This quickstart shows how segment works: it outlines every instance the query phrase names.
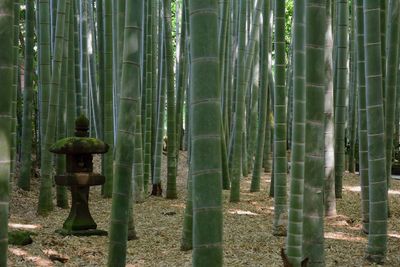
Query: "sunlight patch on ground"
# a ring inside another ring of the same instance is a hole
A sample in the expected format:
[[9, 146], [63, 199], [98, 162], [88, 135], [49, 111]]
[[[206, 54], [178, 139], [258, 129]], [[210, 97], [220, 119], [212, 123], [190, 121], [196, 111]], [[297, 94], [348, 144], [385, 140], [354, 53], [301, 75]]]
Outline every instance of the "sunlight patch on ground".
[[69, 259], [70, 258], [66, 256], [61, 254], [55, 250], [51, 249], [46, 249], [42, 251], [46, 256], [53, 260], [55, 260], [59, 261], [63, 263], [66, 263]]
[[361, 192], [361, 187], [359, 186], [344, 186], [343, 189], [347, 191], [354, 192]]
[[181, 203], [183, 204], [172, 204], [169, 206], [174, 207], [175, 207], [183, 209], [185, 208], [185, 204]]
[[400, 195], [400, 191], [398, 190], [391, 190], [390, 188], [389, 193], [391, 195]]
[[256, 216], [260, 214], [258, 214], [250, 211], [246, 211], [234, 209], [230, 209], [229, 211], [228, 209], [228, 213], [232, 214], [245, 215]]
[[8, 225], [10, 228], [21, 229], [31, 230], [34, 229], [41, 228], [41, 225], [27, 224], [13, 223], [9, 223]]
[[390, 232], [389, 231], [388, 236], [391, 237], [395, 238], [400, 239], [400, 234], [396, 232]]
[[332, 226], [348, 226], [349, 224], [344, 220], [339, 220], [335, 221], [333, 221], [333, 222], [329, 224]]
[[353, 236], [350, 235], [342, 232], [326, 232], [325, 234], [325, 238], [330, 239], [342, 240], [346, 241], [357, 242], [366, 242], [366, 239], [361, 237]]
[[9, 251], [15, 255], [18, 256], [22, 257], [24, 260], [32, 262], [37, 266], [54, 266], [53, 262], [49, 260], [42, 258], [38, 256], [33, 256], [25, 251], [19, 248], [9, 248]]
[[[361, 192], [361, 187], [359, 186], [344, 186], [343, 189], [347, 191], [354, 192]], [[398, 190], [391, 190], [390, 188], [389, 193], [391, 195], [400, 195], [400, 191]]]

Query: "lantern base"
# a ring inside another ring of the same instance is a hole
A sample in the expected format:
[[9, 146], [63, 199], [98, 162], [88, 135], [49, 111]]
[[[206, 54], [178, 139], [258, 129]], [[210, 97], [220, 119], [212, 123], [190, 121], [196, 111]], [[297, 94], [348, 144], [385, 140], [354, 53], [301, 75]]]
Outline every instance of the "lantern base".
[[69, 230], [62, 228], [55, 231], [55, 232], [63, 236], [71, 236], [69, 235], [78, 236], [106, 236], [108, 235], [107, 231], [97, 229], [79, 230]]

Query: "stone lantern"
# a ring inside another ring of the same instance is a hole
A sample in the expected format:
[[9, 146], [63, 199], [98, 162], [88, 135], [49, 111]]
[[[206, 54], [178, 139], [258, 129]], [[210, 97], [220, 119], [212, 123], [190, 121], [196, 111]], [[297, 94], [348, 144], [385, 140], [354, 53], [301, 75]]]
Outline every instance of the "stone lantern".
[[57, 154], [66, 154], [66, 173], [55, 175], [55, 184], [62, 186], [69, 186], [72, 197], [71, 209], [68, 217], [64, 223], [63, 228], [56, 231], [63, 235], [107, 235], [107, 231], [98, 230], [97, 226], [90, 213], [88, 203], [90, 186], [101, 185], [106, 181], [103, 175], [93, 172], [93, 154], [102, 154], [108, 151], [108, 145], [102, 141], [94, 138], [89, 138], [89, 121], [85, 116], [81, 115], [75, 122], [75, 137], [68, 137], [58, 141], [50, 147], [50, 151]]

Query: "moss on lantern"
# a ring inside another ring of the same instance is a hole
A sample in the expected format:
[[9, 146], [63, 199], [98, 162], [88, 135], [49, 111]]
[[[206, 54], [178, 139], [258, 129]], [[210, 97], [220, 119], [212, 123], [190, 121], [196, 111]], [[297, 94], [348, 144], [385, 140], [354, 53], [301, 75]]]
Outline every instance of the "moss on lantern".
[[108, 151], [109, 147], [107, 144], [102, 141], [95, 138], [81, 137], [70, 137], [59, 140], [51, 146], [49, 150], [54, 153], [61, 154], [77, 154], [84, 153], [91, 154], [104, 153]]

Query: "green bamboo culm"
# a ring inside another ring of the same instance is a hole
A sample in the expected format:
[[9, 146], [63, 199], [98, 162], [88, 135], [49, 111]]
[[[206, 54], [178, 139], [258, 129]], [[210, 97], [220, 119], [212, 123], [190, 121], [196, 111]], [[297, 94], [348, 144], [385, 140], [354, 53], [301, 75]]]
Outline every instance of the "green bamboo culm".
[[304, 180], [305, 138], [306, 97], [305, 82], [305, 35], [305, 0], [297, 0], [294, 4], [293, 43], [293, 117], [292, 127], [291, 158], [292, 165], [291, 169], [289, 210], [287, 239], [286, 244], [286, 252], [289, 262], [295, 266], [300, 266], [303, 259], [302, 247], [303, 217], [303, 202]]
[[[257, 133], [257, 126], [259, 119], [259, 111], [260, 79], [260, 52], [259, 32], [257, 29], [257, 33], [258, 33], [256, 42], [255, 47], [253, 65], [251, 68], [252, 72], [250, 76], [252, 76], [251, 82], [248, 84], [249, 96], [249, 103], [248, 130], [247, 128], [248, 133], [247, 137], [248, 151], [247, 155], [248, 173], [253, 173], [254, 159], [256, 149]], [[262, 0], [258, 2], [263, 2]]]
[[386, 47], [387, 39], [387, 33], [386, 35], [387, 27], [387, 15], [386, 13], [387, 9], [387, 5], [389, 0], [382, 0], [384, 1], [379, 1], [380, 3], [380, 31], [381, 49], [382, 79], [383, 97], [384, 113], [385, 111], [386, 98], [385, 93], [386, 84], [385, 86], [386, 79], [385, 74], [386, 76], [386, 57], [387, 45]]
[[384, 262], [387, 249], [387, 188], [386, 165], [385, 142], [383, 101], [382, 90], [381, 46], [380, 39], [380, 5], [379, 1], [369, 0], [364, 0], [363, 4], [364, 12], [364, 27], [365, 33], [364, 38], [365, 58], [366, 95], [368, 142], [369, 191], [369, 198], [370, 202], [369, 207], [370, 216], [368, 242], [366, 257], [370, 262], [380, 263]]
[[275, 37], [274, 41], [275, 45], [275, 73], [274, 110], [274, 139], [273, 146], [274, 182], [274, 225], [273, 234], [279, 236], [286, 235], [287, 215], [287, 179], [286, 132], [286, 107], [285, 64], [285, 8], [285, 1], [275, 1], [274, 11], [275, 25]]
[[79, 29], [80, 39], [79, 37], [80, 43], [80, 85], [81, 95], [82, 113], [89, 118], [88, 103], [89, 86], [88, 81], [89, 77], [88, 62], [88, 2], [89, 0], [79, 0]]
[[158, 34], [158, 16], [157, 12], [158, 0], [150, 0], [152, 5], [151, 14], [151, 23], [149, 26], [150, 33], [153, 37], [151, 41], [151, 45], [152, 63], [151, 75], [152, 83], [151, 81], [152, 99], [152, 110], [151, 133], [151, 137], [150, 144], [151, 142], [150, 153], [150, 161], [149, 180], [149, 184], [153, 182], [154, 177], [155, 153], [156, 140], [158, 117], [157, 118], [158, 98], [158, 80], [159, 72], [162, 68], [161, 64], [158, 64], [160, 57], [157, 53], [159, 49]]
[[105, 73], [104, 82], [105, 86], [104, 91], [104, 140], [109, 146], [109, 152], [103, 155], [103, 172], [106, 178], [106, 181], [102, 189], [102, 196], [110, 198], [112, 194], [113, 176], [114, 139], [113, 96], [113, 48], [112, 15], [112, 3], [108, 0], [104, 0], [104, 34], [105, 38], [104, 47], [104, 57]]
[[260, 110], [260, 114], [256, 147], [256, 150], [254, 162], [253, 172], [250, 190], [252, 192], [256, 192], [260, 191], [260, 185], [262, 164], [266, 130], [267, 119], [268, 97], [269, 92], [268, 91], [268, 73], [269, 59], [270, 35], [269, 26], [267, 22], [269, 22], [270, 6], [270, 0], [264, 0], [262, 13], [264, 22], [262, 27], [262, 46], [263, 50], [261, 60], [261, 81]]
[[159, 82], [158, 91], [158, 106], [156, 114], [157, 114], [155, 139], [154, 146], [154, 152], [153, 159], [154, 161], [153, 166], [152, 189], [152, 195], [158, 196], [162, 195], [161, 170], [162, 149], [164, 132], [164, 120], [166, 95], [165, 76], [165, 57], [164, 53], [165, 49], [163, 49], [163, 43], [162, 43], [160, 56], [161, 58], [160, 76], [161, 81]]
[[23, 109], [21, 145], [21, 172], [18, 181], [18, 187], [24, 190], [30, 190], [30, 184], [32, 160], [31, 156], [32, 152], [32, 124], [33, 98], [34, 90], [33, 86], [34, 64], [34, 30], [35, 20], [34, 1], [27, 0], [25, 3], [26, 8], [25, 19], [25, 53], [24, 74]]
[[258, 0], [253, 2], [254, 6], [251, 29], [249, 33], [245, 58], [246, 58], [245, 63], [246, 74], [245, 74], [247, 101], [246, 99], [247, 109], [246, 113], [248, 114], [246, 121], [247, 126], [244, 131], [246, 136], [244, 146], [246, 153], [243, 154], [243, 167], [247, 167], [243, 170], [243, 174], [247, 176], [252, 171], [254, 154], [255, 152], [255, 145], [257, 132], [258, 112], [259, 77], [259, 62], [260, 64], [259, 55], [260, 33], [259, 29], [263, 0]]
[[[183, 226], [181, 243], [181, 247], [180, 247], [182, 251], [187, 251], [193, 249], [193, 191], [191, 170], [192, 164], [191, 165], [192, 159], [191, 146], [188, 146], [188, 161], [187, 161], [189, 169], [188, 168], [187, 189], [187, 193], [185, 209]], [[189, 107], [187, 110], [186, 118], [190, 118], [190, 89], [187, 92], [187, 102], [186, 102]], [[191, 137], [190, 133], [191, 129], [190, 127], [187, 127], [188, 143], [192, 142], [190, 139]]]
[[185, 96], [187, 90], [188, 64], [188, 47], [186, 43], [187, 40], [186, 35], [188, 22], [187, 5], [184, 1], [182, 5], [180, 13], [180, 27], [179, 38], [177, 42], [179, 41], [179, 47], [176, 48], [177, 53], [176, 66], [176, 97], [176, 130], [177, 140], [176, 142], [177, 146], [176, 150], [177, 156], [177, 163], [179, 160], [179, 153], [180, 149], [184, 150], [183, 143], [183, 137], [184, 133], [183, 128], [183, 115]]
[[[50, 0], [50, 7], [49, 5], [50, 10], [51, 28], [50, 27], [51, 39], [51, 54], [54, 54], [54, 48], [55, 34], [56, 24], [57, 14], [58, 0]], [[77, 2], [80, 0], [76, 0]]]
[[[251, 21], [250, 18], [251, 11], [247, 12], [247, 21], [252, 22], [252, 24], [248, 23], [248, 31], [245, 51], [244, 58], [244, 75], [243, 88], [245, 96], [244, 103], [245, 107], [244, 116], [244, 124], [242, 134], [242, 175], [247, 177], [250, 171], [249, 168], [249, 159], [251, 158], [250, 163], [252, 160], [254, 150], [251, 143], [249, 143], [249, 139], [251, 136], [252, 131], [251, 124], [251, 116], [253, 106], [251, 103], [251, 99], [254, 92], [258, 86], [250, 86], [254, 70], [254, 66], [255, 50], [256, 44], [259, 44], [259, 28], [260, 18], [262, 7], [262, 0], [258, 0], [253, 2], [247, 2], [248, 7], [246, 8], [249, 10], [253, 9]], [[249, 114], [248, 116], [245, 114]]]
[[[61, 74], [61, 82], [60, 87], [58, 104], [57, 123], [57, 140], [59, 140], [66, 137], [66, 102], [66, 98], [68, 82], [68, 62], [69, 52], [68, 48], [69, 40], [69, 30], [70, 22], [69, 24], [71, 7], [69, 4], [66, 7], [65, 19], [64, 38], [63, 56]], [[56, 185], [56, 203], [58, 207], [63, 208], [68, 208], [68, 201], [67, 188], [64, 186]], [[56, 155], [56, 173], [64, 173], [66, 166], [65, 155]]]
[[347, 130], [348, 140], [348, 151], [347, 155], [348, 159], [348, 172], [355, 174], [355, 156], [356, 134], [356, 124], [357, 116], [356, 118], [357, 100], [358, 97], [356, 88], [357, 86], [357, 79], [356, 72], [357, 64], [355, 38], [355, 27], [356, 19], [354, 14], [356, 13], [356, 1], [352, 1], [351, 4], [350, 28], [349, 55], [350, 70], [349, 79], [349, 92], [348, 115], [348, 125]]
[[335, 155], [334, 146], [335, 142], [334, 135], [334, 106], [333, 69], [333, 60], [332, 56], [333, 52], [332, 17], [331, 6], [332, 0], [326, 0], [326, 24], [325, 47], [325, 110], [324, 108], [325, 116], [325, 188], [324, 192], [325, 194], [324, 198], [325, 204], [325, 216], [335, 216], [336, 214], [335, 178]]
[[54, 55], [52, 61], [52, 72], [50, 88], [49, 105], [46, 129], [46, 133], [43, 140], [44, 142], [41, 153], [42, 156], [41, 161], [41, 180], [39, 196], [38, 211], [38, 215], [46, 215], [53, 210], [52, 193], [52, 175], [53, 171], [52, 164], [52, 156], [49, 149], [55, 140], [55, 131], [57, 123], [57, 115], [59, 92], [59, 88], [61, 80], [61, 75], [62, 59], [64, 43], [64, 32], [66, 7], [69, 6], [69, 0], [58, 0], [57, 11], [57, 19], [55, 33]]
[[153, 11], [153, 1], [147, 1], [146, 30], [146, 75], [145, 82], [146, 86], [145, 101], [146, 106], [145, 109], [145, 117], [144, 126], [145, 130], [144, 141], [144, 191], [147, 195], [149, 180], [151, 176], [151, 165], [152, 129], [153, 119], [152, 121], [153, 111], [153, 107], [152, 103], [153, 99], [153, 57], [156, 56], [152, 53], [153, 45], [153, 41], [152, 28], [153, 21], [154, 19], [152, 15]]
[[219, 54], [220, 69], [219, 73], [221, 77], [220, 79], [221, 87], [221, 92], [223, 96], [222, 109], [223, 124], [222, 127], [224, 131], [223, 139], [221, 145], [222, 149], [223, 179], [223, 190], [229, 190], [230, 188], [229, 168], [228, 163], [227, 140], [229, 140], [229, 121], [228, 116], [229, 96], [230, 89], [228, 86], [231, 75], [230, 71], [231, 67], [228, 62], [231, 60], [230, 54], [231, 48], [231, 44], [230, 23], [229, 19], [231, 15], [231, 0], [227, 0], [222, 2], [222, 10], [221, 21], [219, 24]]
[[[105, 34], [104, 25], [105, 17], [103, 16], [104, 8], [104, 0], [97, 0], [96, 3], [96, 17], [92, 18], [92, 22], [93, 32], [98, 34], [94, 34], [95, 38], [95, 42], [97, 38], [98, 67], [97, 69], [98, 75], [98, 106], [99, 108], [97, 116], [98, 122], [100, 125], [101, 132], [99, 134], [99, 138], [104, 139], [104, 97], [105, 89], [104, 91], [105, 85], [105, 70], [104, 59], [105, 55], [104, 50]], [[96, 27], [95, 23], [97, 23], [97, 33], [96, 31]], [[92, 9], [93, 7], [93, 0], [92, 2]], [[94, 59], [92, 63], [95, 63]], [[95, 52], [92, 53], [95, 55]], [[96, 22], [94, 21], [96, 18]]]
[[335, 181], [335, 192], [336, 198], [342, 198], [342, 181], [345, 168], [345, 134], [346, 112], [346, 96], [348, 89], [348, 69], [347, 65], [348, 55], [348, 12], [349, 14], [348, 0], [339, 0], [337, 3], [338, 14], [337, 23], [337, 56], [336, 71], [335, 106]]
[[20, 29], [19, 25], [20, 13], [20, 0], [15, 0], [14, 3], [14, 8], [13, 41], [13, 54], [14, 70], [13, 93], [11, 101], [12, 105], [11, 117], [12, 115], [11, 130], [12, 135], [11, 138], [11, 174], [10, 178], [13, 179], [15, 176], [16, 169], [16, 165], [17, 139], [17, 93], [19, 85], [19, 76], [18, 72], [19, 68], [18, 58], [19, 50], [19, 33]]
[[359, 93], [358, 102], [358, 129], [359, 151], [359, 167], [361, 191], [362, 228], [364, 233], [368, 233], [369, 229], [369, 191], [368, 150], [367, 127], [366, 100], [365, 71], [364, 35], [364, 23], [363, 4], [363, 0], [357, 0], [357, 14], [356, 18], [357, 22], [356, 24], [357, 38], [357, 65], [358, 95]]
[[73, 2], [74, 16], [74, 46], [75, 62], [74, 66], [75, 72], [75, 77], [76, 101], [76, 117], [80, 116], [82, 113], [82, 95], [80, 83], [80, 47], [79, 26], [79, 0], [74, 0]]
[[[272, 59], [271, 52], [268, 52], [269, 63], [268, 66], [268, 89], [267, 102], [266, 113], [267, 111], [266, 119], [266, 123], [265, 136], [263, 156], [263, 160], [262, 164], [265, 173], [271, 173], [271, 178], [273, 178], [272, 175], [272, 165], [271, 160], [272, 156], [271, 145], [272, 130], [273, 126], [272, 119], [272, 112], [271, 108], [272, 104], [272, 91], [274, 87], [274, 84], [272, 72], [272, 62], [271, 64]], [[269, 30], [271, 33], [272, 26], [269, 26]], [[272, 189], [273, 185], [271, 180]]]
[[221, 128], [222, 123], [221, 112], [221, 95], [219, 87], [218, 33], [217, 20], [218, 0], [190, 0], [189, 5], [191, 46], [190, 44], [191, 64], [191, 91], [190, 98], [191, 121], [190, 125], [192, 138], [191, 143], [192, 154], [191, 165], [191, 171], [193, 187], [193, 258], [192, 262], [193, 266], [223, 266], [222, 236], [223, 232], [222, 195]]
[[244, 123], [245, 107], [245, 89], [246, 85], [245, 80], [245, 45], [246, 33], [245, 29], [246, 11], [246, 1], [242, 0], [239, 3], [239, 15], [238, 50], [237, 69], [236, 92], [236, 107], [234, 121], [232, 152], [231, 171], [231, 181], [230, 202], [240, 202], [240, 182], [242, 175], [242, 152]]
[[187, 195], [186, 200], [184, 217], [182, 235], [181, 244], [180, 249], [183, 251], [187, 251], [192, 249], [193, 247], [193, 194], [192, 177], [190, 168], [191, 164], [190, 161], [191, 156], [189, 156], [188, 163], [189, 163], [189, 167], [187, 185]]
[[66, 108], [66, 136], [73, 136], [75, 129], [75, 123], [76, 101], [76, 96], [75, 91], [76, 93], [75, 82], [75, 70], [74, 66], [75, 64], [75, 60], [74, 37], [75, 39], [74, 30], [74, 18], [75, 18], [73, 5], [69, 5], [71, 6], [69, 24], [70, 22], [69, 28], [68, 51], [68, 63], [67, 76]]
[[135, 128], [134, 155], [134, 163], [133, 161], [134, 166], [133, 177], [132, 176], [133, 182], [133, 200], [139, 203], [143, 202], [145, 197], [144, 190], [144, 186], [143, 173], [144, 169], [143, 162], [143, 152], [142, 125], [141, 121], [142, 119], [140, 110], [141, 104], [139, 100], [138, 104], [135, 122], [136, 124]]
[[0, 54], [0, 76], [2, 80], [2, 93], [0, 109], [0, 195], [0, 267], [7, 267], [8, 230], [9, 193], [10, 172], [11, 164], [11, 144], [12, 100], [13, 94], [14, 68], [13, 45], [14, 1], [9, 0], [0, 1], [0, 35], [1, 45]]
[[135, 118], [138, 111], [138, 104], [140, 100], [140, 62], [142, 27], [142, 15], [143, 0], [137, 0], [133, 1], [126, 1], [123, 59], [118, 124], [115, 158], [115, 174], [113, 184], [112, 204], [109, 247], [108, 262], [108, 266], [116, 267], [125, 266], [126, 262], [126, 252], [128, 233], [128, 210], [131, 200], [130, 198], [132, 189], [131, 181], [132, 173], [132, 166], [134, 158], [134, 137], [136, 125], [131, 124], [132, 118]]
[[176, 110], [175, 99], [174, 76], [174, 72], [173, 68], [174, 64], [173, 55], [171, 23], [171, 0], [163, 0], [164, 6], [164, 24], [165, 30], [164, 34], [166, 50], [166, 64], [167, 86], [167, 141], [168, 139], [167, 148], [167, 180], [166, 199], [173, 199], [177, 198], [176, 182], [177, 168], [177, 164], [176, 151], [177, 147], [176, 140]]
[[324, 247], [324, 186], [323, 188], [325, 175], [324, 164], [324, 150], [325, 146], [324, 127], [325, 118], [324, 111], [325, 85], [325, 75], [324, 62], [325, 53], [324, 49], [325, 45], [326, 21], [326, 0], [306, 0], [306, 32], [305, 36], [306, 58], [306, 114], [305, 163], [304, 167], [307, 172], [304, 177], [303, 229], [303, 249], [304, 257], [309, 259], [309, 266], [325, 266]]
[[45, 145], [44, 140], [46, 132], [49, 103], [49, 99], [51, 82], [51, 69], [50, 28], [50, 10], [49, 12], [50, 5], [48, 0], [43, 1], [39, 1], [38, 10], [38, 15], [39, 19], [38, 26], [38, 51], [41, 51], [38, 54], [39, 73], [38, 82], [41, 99], [40, 100], [40, 122], [41, 150], [45, 149]]
[[399, 44], [398, 46], [399, 36], [399, 1], [390, 0], [388, 9], [389, 13], [388, 34], [388, 41], [386, 73], [385, 78], [386, 79], [385, 86], [385, 94], [386, 100], [385, 111], [385, 115], [386, 153], [386, 170], [388, 187], [390, 187], [391, 174], [392, 160], [393, 138], [394, 133], [395, 111], [397, 94], [396, 90], [398, 65], [399, 61], [398, 57], [399, 53]]
[[[93, 1], [88, 1], [88, 21], [87, 25], [88, 47], [87, 51], [88, 69], [88, 100], [89, 104], [88, 109], [88, 115], [90, 122], [90, 131], [92, 135], [98, 138], [102, 135], [102, 122], [100, 119], [101, 115], [100, 98], [102, 94], [101, 90], [98, 86], [98, 80], [102, 79], [97, 76], [104, 76], [101, 74], [97, 75], [99, 65], [97, 63], [100, 57], [97, 40], [101, 38], [101, 32], [99, 21], [96, 24], [98, 30], [97, 33], [95, 29], [94, 14], [94, 6]], [[97, 0], [95, 4], [100, 5], [101, 1]]]
[[[115, 29], [113, 29], [113, 33], [115, 38], [114, 43], [115, 41], [114, 48], [114, 54], [113, 56], [115, 63], [114, 69], [115, 73], [115, 78], [114, 85], [116, 93], [117, 98], [115, 102], [116, 104], [116, 110], [115, 108], [116, 116], [114, 117], [118, 118], [119, 104], [119, 96], [121, 91], [120, 84], [121, 86], [122, 68], [123, 53], [124, 31], [124, 20], [125, 8], [126, 0], [117, 0], [113, 2], [115, 6], [115, 18], [113, 18], [115, 21]], [[116, 125], [119, 123], [117, 119]]]

